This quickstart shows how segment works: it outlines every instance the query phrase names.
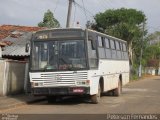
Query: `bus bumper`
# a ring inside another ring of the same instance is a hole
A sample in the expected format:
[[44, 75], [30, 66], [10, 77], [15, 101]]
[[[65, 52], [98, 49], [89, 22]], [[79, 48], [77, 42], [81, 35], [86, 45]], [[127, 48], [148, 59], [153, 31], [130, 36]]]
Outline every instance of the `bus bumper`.
[[52, 87], [50, 88], [32, 88], [32, 94], [36, 96], [41, 96], [56, 95], [62, 95], [66, 96], [69, 95], [89, 95], [90, 93], [90, 87], [54, 87], [54, 88]]

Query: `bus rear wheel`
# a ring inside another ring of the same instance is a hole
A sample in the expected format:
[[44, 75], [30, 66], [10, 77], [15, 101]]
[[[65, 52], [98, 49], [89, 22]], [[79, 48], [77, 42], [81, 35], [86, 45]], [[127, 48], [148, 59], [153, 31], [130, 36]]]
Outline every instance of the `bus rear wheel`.
[[120, 96], [122, 92], [122, 84], [120, 80], [119, 79], [118, 86], [117, 88], [113, 90], [113, 95], [116, 96]]
[[101, 92], [101, 88], [99, 83], [98, 88], [98, 93], [94, 95], [91, 96], [91, 102], [94, 104], [98, 104], [100, 102]]

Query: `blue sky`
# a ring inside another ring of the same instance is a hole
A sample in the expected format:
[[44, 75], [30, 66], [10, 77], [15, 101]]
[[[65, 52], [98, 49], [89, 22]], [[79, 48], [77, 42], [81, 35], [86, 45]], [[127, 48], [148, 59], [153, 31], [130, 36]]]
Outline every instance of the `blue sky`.
[[[35, 26], [39, 23], [38, 22], [42, 21], [44, 13], [45, 12], [49, 9], [53, 12], [55, 17], [60, 23], [62, 27], [65, 27], [66, 22], [67, 12], [68, 0], [0, 0], [0, 24], [24, 25], [31, 26]], [[81, 26], [84, 27], [87, 20], [93, 20], [93, 17], [96, 13], [103, 12], [108, 9], [115, 9], [124, 7], [125, 8], [132, 8], [143, 11], [147, 17], [147, 25], [149, 32], [160, 31], [160, 0], [75, 0], [79, 5], [83, 7], [83, 2], [81, 1], [84, 1], [84, 5], [87, 10], [85, 15], [84, 10], [76, 5], [73, 4], [72, 11], [72, 22], [71, 20], [72, 25], [78, 21], [79, 21]]]

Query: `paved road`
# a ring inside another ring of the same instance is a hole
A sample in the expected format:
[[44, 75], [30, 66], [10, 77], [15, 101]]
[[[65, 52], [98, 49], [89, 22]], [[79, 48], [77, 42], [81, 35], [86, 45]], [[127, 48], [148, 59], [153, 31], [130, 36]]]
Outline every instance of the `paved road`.
[[129, 84], [124, 87], [122, 95], [119, 97], [108, 96], [104, 96], [101, 98], [101, 102], [98, 104], [91, 104], [88, 100], [80, 98], [67, 98], [58, 102], [53, 104], [49, 104], [45, 101], [29, 105], [26, 105], [12, 109], [6, 110], [5, 113], [22, 114], [96, 114], [117, 113], [123, 113], [127, 114], [131, 113], [133, 114], [137, 114], [144, 113], [142, 114], [152, 113], [156, 114], [154, 113], [160, 114], [160, 77], [156, 77], [158, 78], [151, 79], [147, 79], [129, 83]]

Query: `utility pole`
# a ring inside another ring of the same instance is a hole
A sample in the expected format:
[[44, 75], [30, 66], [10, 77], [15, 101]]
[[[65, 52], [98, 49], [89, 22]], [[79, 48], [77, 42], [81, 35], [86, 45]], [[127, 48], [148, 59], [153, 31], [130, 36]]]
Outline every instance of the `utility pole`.
[[140, 58], [139, 71], [139, 75], [137, 76], [141, 77], [142, 75], [142, 58], [143, 52], [143, 48], [144, 34], [144, 27], [145, 23], [143, 21], [143, 32], [142, 30], [143, 33], [142, 34], [141, 45]]
[[75, 1], [73, 0], [69, 0], [68, 12], [67, 19], [66, 28], [69, 28], [70, 26], [71, 17], [72, 7], [72, 3]]

